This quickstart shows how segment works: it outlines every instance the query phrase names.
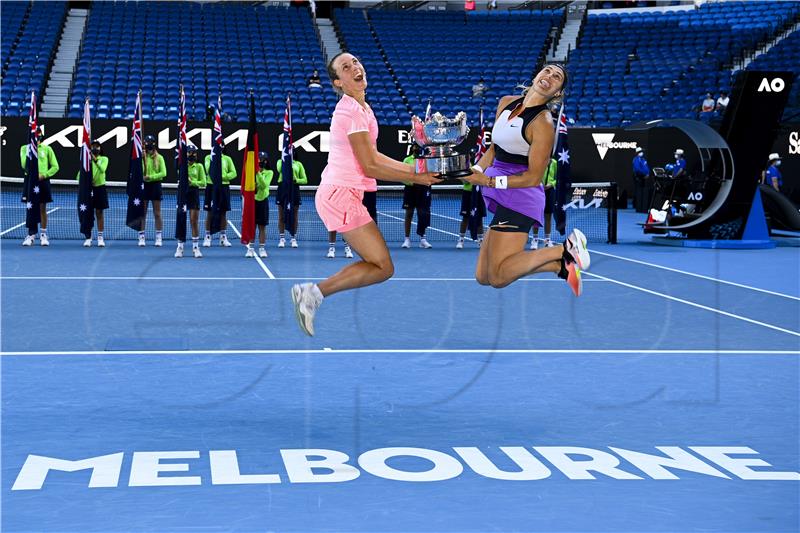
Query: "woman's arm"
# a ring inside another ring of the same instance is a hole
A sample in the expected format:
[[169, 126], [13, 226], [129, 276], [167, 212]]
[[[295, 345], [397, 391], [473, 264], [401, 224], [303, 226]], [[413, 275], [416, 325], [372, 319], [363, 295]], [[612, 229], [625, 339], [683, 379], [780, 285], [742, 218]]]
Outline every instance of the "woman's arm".
[[477, 164], [483, 171], [493, 164], [495, 155], [494, 146], [495, 145], [491, 145], [486, 151]]
[[528, 153], [528, 169], [519, 174], [490, 178], [483, 173], [473, 169], [473, 174], [462, 179], [473, 184], [484, 186], [502, 188], [528, 188], [540, 185], [545, 172], [548, 167], [554, 141], [554, 131], [551, 117], [549, 112], [543, 112], [532, 121], [526, 129], [527, 136], [531, 141], [531, 146]]
[[297, 161], [298, 169], [298, 175], [294, 181], [297, 185], [306, 185], [308, 182], [307, 175], [303, 164], [299, 161]]
[[156, 180], [163, 179], [167, 174], [166, 167], [164, 159], [162, 155], [157, 153], [154, 161], [155, 165], [154, 173], [150, 176], [152, 180]]
[[104, 173], [106, 172], [108, 166], [109, 160], [107, 156], [99, 156], [94, 162], [93, 160], [93, 164], [98, 167], [101, 172]]
[[431, 173], [415, 174], [413, 167], [394, 160], [377, 151], [371, 140], [368, 131], [360, 131], [349, 134], [348, 138], [354, 153], [361, 167], [366, 175], [384, 180], [401, 182], [408, 181], [424, 185], [430, 185], [441, 182]]

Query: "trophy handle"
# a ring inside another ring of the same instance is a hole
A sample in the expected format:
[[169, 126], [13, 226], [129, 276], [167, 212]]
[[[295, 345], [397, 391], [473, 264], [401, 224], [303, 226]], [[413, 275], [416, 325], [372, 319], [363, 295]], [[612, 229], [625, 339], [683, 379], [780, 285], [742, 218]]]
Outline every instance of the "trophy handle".
[[424, 124], [415, 114], [411, 120], [412, 124], [412, 128], [410, 134], [412, 139], [415, 143], [421, 147], [425, 148], [426, 137], [424, 129]]

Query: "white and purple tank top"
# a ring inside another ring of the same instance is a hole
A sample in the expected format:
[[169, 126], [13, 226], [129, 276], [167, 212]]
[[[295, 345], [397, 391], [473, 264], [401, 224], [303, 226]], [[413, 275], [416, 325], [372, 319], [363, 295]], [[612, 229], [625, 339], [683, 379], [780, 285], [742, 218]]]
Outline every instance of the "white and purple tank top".
[[[525, 137], [524, 132], [528, 125], [542, 112], [547, 110], [547, 105], [540, 105], [524, 109], [522, 113], [510, 120], [509, 117], [522, 98], [510, 102], [501, 112], [492, 129], [492, 142], [495, 154], [494, 162], [484, 173], [490, 177], [504, 175], [518, 174], [527, 170], [530, 145]], [[480, 188], [489, 211], [495, 212], [498, 204], [504, 207], [525, 215], [542, 225], [545, 201], [544, 188], [541, 184], [535, 187], [510, 189]]]

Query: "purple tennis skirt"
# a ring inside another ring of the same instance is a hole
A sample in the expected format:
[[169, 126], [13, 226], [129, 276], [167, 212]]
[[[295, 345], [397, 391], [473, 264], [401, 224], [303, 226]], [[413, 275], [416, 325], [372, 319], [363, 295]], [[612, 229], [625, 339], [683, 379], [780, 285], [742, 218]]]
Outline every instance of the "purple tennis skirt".
[[[541, 226], [544, 219], [544, 212], [545, 200], [544, 187], [540, 184], [539, 186], [527, 188], [501, 189], [481, 187], [482, 192], [488, 211], [494, 213], [498, 204], [504, 207], [525, 215], [531, 218]], [[503, 162], [495, 160], [491, 166], [485, 170], [485, 174], [490, 177], [518, 174], [528, 169], [527, 165]]]

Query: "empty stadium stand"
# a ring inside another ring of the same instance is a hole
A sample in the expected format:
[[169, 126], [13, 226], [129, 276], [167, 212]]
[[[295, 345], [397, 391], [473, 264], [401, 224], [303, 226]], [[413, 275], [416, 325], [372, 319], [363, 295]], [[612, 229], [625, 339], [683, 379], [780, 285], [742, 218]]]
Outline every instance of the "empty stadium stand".
[[[222, 94], [224, 110], [236, 121], [246, 121], [248, 90], [255, 92], [259, 122], [281, 122], [287, 93], [293, 93], [295, 123], [327, 123], [337, 99], [330, 87], [317, 29], [309, 9], [258, 5], [251, 3], [148, 2], [145, 10], [138, 1], [92, 2], [69, 96], [67, 117], [80, 117], [84, 99], [89, 96], [94, 118], [128, 118], [138, 90], [142, 89], [144, 118], [173, 119], [177, 113], [179, 83], [186, 87], [189, 118], [204, 119], [207, 107]], [[571, 82], [567, 108], [579, 126], [616, 127], [652, 118], [695, 118], [702, 95], [731, 89], [733, 65], [773, 40], [778, 42], [747, 65], [746, 69], [793, 70], [800, 76], [800, 31], [800, 1], [709, 2], [676, 10], [592, 10], [584, 17], [577, 44], [568, 57]], [[407, 125], [411, 114], [422, 114], [429, 98], [433, 98], [433, 109], [450, 115], [463, 109], [475, 127], [480, 106], [486, 107], [489, 126], [498, 97], [529, 81], [566, 21], [565, 9], [480, 12], [336, 8], [331, 18], [342, 48], [360, 56], [369, 74], [368, 97], [382, 125]], [[4, 116], [26, 116], [31, 89], [41, 96], [66, 14], [66, 2], [3, 1], [1, 33], [2, 94], [0, 112]], [[798, 118], [800, 84], [795, 84], [784, 116]], [[489, 89], [483, 98], [472, 98], [471, 86], [482, 76]], [[323, 88], [309, 89], [305, 82], [314, 68], [322, 76]]]
[[20, 116], [28, 114], [31, 90], [35, 91], [40, 101], [48, 71], [55, 53], [55, 46], [66, 16], [66, 2], [33, 2], [3, 1], [2, 6], [2, 21], [0, 25], [2, 54], [2, 95], [0, 106], [0, 114], [7, 116]]

